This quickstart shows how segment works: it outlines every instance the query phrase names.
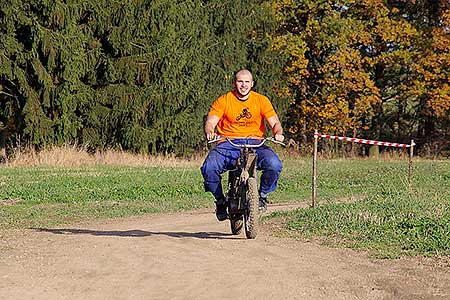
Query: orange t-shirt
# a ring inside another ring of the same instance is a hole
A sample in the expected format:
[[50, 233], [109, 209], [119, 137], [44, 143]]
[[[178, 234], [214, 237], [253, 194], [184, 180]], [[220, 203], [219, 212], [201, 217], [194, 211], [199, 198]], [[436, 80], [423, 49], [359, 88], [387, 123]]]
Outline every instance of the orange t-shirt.
[[265, 129], [264, 120], [277, 114], [268, 98], [256, 92], [251, 91], [247, 100], [242, 101], [237, 98], [234, 91], [231, 91], [220, 97], [214, 101], [208, 114], [209, 115], [217, 115], [220, 119], [217, 125], [217, 133], [222, 136], [237, 137], [264, 137], [264, 131]]

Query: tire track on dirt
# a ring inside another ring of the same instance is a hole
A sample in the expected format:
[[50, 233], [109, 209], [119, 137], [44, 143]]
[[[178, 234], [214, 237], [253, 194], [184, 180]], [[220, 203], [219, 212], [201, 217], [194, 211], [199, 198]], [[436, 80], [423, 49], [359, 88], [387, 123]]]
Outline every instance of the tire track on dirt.
[[[100, 221], [56, 228], [40, 228], [18, 231], [1, 231], [2, 239], [0, 265], [0, 298], [5, 300], [32, 299], [206, 299], [419, 299], [448, 299], [450, 295], [450, 278], [448, 268], [426, 263], [419, 259], [378, 260], [369, 258], [366, 254], [346, 249], [333, 249], [311, 243], [273, 237], [268, 234], [266, 224], [256, 240], [246, 240], [243, 234], [236, 236], [230, 235], [229, 222], [217, 222], [211, 209], [192, 212]], [[273, 205], [270, 210], [294, 209], [295, 205]]]

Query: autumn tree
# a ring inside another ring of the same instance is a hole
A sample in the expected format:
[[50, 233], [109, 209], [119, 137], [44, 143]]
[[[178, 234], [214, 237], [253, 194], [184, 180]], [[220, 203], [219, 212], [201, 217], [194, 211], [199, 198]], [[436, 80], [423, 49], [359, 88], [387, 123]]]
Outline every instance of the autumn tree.
[[450, 45], [450, 2], [444, 0], [440, 1], [431, 1], [422, 0], [418, 1], [406, 1], [402, 3], [392, 3], [398, 5], [401, 12], [420, 33], [414, 44], [416, 50], [413, 62], [411, 66], [412, 73], [410, 78], [411, 86], [409, 90], [412, 99], [416, 99], [415, 118], [417, 130], [416, 138], [420, 145], [425, 145], [424, 150], [428, 154], [435, 154], [442, 152], [450, 153]]
[[278, 23], [277, 31], [272, 35], [273, 47], [284, 56], [284, 74], [290, 88], [278, 92], [289, 94], [291, 101], [289, 119], [289, 129], [293, 136], [305, 140], [305, 133], [312, 133], [314, 129], [333, 134], [358, 135], [368, 138], [392, 140], [408, 143], [412, 136], [421, 144], [426, 143], [426, 138], [443, 132], [443, 124], [448, 124], [449, 93], [448, 88], [448, 40], [449, 36], [448, 15], [448, 1], [367, 1], [363, 0], [331, 1], [311, 1], [275, 0], [270, 3]]
[[[393, 70], [401, 64], [398, 58], [404, 59], [403, 51], [408, 45], [407, 35], [414, 33], [407, 22], [390, 19], [389, 11], [381, 1], [274, 1], [273, 9], [280, 23], [279, 29], [274, 36], [274, 47], [286, 55], [287, 59], [285, 71], [292, 95], [290, 131], [296, 135], [316, 129], [324, 132], [353, 135], [368, 134], [373, 127], [374, 118], [378, 112], [376, 107], [381, 107], [386, 93], [389, 88], [385, 85], [377, 85], [376, 69]], [[371, 133], [372, 138], [380, 134]], [[378, 64], [384, 60], [384, 66]]]

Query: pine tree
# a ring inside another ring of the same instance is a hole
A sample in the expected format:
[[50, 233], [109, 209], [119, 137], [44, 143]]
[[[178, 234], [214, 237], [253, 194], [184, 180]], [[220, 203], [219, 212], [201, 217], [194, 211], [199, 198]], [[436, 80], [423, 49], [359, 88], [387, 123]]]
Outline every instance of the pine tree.
[[253, 69], [259, 84], [265, 91], [270, 91], [278, 70], [273, 63], [275, 55], [270, 49], [264, 30], [274, 24], [261, 1], [227, 1], [165, 0], [141, 1], [75, 0], [69, 1], [55, 0], [7, 0], [0, 4], [1, 39], [0, 58], [0, 120], [5, 126], [4, 133], [7, 143], [14, 143], [20, 138], [38, 147], [50, 144], [76, 143], [88, 145], [94, 149], [116, 147], [141, 152], [186, 154], [193, 151], [203, 142], [202, 119], [212, 101], [230, 87], [233, 71], [243, 67]]

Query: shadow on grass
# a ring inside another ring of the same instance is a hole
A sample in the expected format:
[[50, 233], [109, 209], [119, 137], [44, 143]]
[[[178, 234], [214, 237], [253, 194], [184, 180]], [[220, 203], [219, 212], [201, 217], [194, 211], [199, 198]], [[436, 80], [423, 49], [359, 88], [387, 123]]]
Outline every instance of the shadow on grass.
[[40, 228], [30, 228], [36, 231], [63, 235], [68, 234], [80, 234], [84, 235], [105, 236], [130, 237], [139, 237], [158, 236], [162, 235], [171, 237], [176, 238], [187, 238], [210, 239], [230, 239], [237, 238], [237, 236], [228, 233], [216, 232], [155, 232], [139, 230], [112, 231], [104, 231], [84, 229], [72, 229], [68, 228], [62, 229]]

